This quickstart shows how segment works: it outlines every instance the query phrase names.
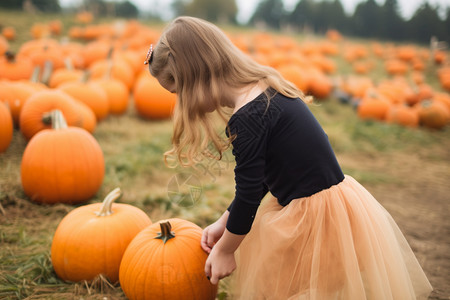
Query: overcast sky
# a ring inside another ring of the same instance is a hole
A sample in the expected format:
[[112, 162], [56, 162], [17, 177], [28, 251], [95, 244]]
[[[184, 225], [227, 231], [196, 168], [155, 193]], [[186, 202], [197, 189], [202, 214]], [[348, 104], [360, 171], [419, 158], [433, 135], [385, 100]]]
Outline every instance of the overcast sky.
[[[440, 5], [442, 9], [440, 13], [441, 16], [445, 16], [445, 7], [450, 7], [450, 0], [398, 0], [399, 7], [401, 15], [406, 18], [410, 18], [417, 8], [426, 1], [432, 5]], [[158, 12], [162, 12], [166, 19], [171, 18], [170, 7], [172, 0], [128, 0], [133, 3], [140, 9], [147, 11]], [[258, 4], [262, 0], [236, 0], [239, 10], [237, 18], [239, 22], [245, 22], [250, 18]], [[340, 0], [346, 12], [352, 14], [357, 4], [366, 0]], [[299, 1], [300, 0], [283, 0], [286, 9], [292, 10]], [[61, 5], [79, 4], [82, 0], [60, 0]], [[381, 6], [386, 0], [376, 0]]]

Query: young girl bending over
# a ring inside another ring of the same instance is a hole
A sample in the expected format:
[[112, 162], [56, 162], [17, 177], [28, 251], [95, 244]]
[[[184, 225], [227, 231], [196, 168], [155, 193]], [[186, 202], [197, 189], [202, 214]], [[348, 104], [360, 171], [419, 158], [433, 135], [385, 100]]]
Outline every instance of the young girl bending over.
[[[161, 85], [178, 96], [174, 117], [173, 148], [165, 153], [166, 157], [174, 157], [183, 166], [195, 165], [200, 154], [212, 156], [207, 146], [213, 144], [220, 156], [232, 143], [235, 160], [235, 196], [229, 207], [217, 221], [204, 229], [200, 246], [209, 254], [204, 271], [213, 284], [234, 272], [231, 293], [234, 299], [250, 300], [263, 299], [339, 299], [348, 300], [375, 299], [426, 299], [432, 289], [422, 269], [407, 242], [392, 218], [368, 191], [350, 176], [343, 174], [325, 133], [307, 106], [304, 94], [272, 68], [260, 65], [236, 48], [223, 32], [211, 23], [193, 17], [179, 17], [166, 28], [155, 47], [150, 49], [146, 62], [152, 75], [157, 78]], [[223, 138], [214, 129], [210, 116], [214, 110], [226, 123], [227, 138]], [[228, 120], [226, 110], [231, 108], [234, 112]], [[260, 203], [268, 192], [272, 195]]]

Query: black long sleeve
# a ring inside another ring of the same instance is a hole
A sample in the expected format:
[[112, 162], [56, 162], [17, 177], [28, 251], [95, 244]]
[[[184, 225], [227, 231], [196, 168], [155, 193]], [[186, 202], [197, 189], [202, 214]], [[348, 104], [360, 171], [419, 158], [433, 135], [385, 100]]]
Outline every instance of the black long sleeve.
[[264, 93], [242, 107], [229, 119], [228, 126], [230, 134], [235, 136], [233, 143], [233, 154], [236, 160], [235, 175], [235, 197], [228, 209], [230, 212], [226, 228], [231, 232], [237, 234], [245, 234], [249, 232], [258, 208], [262, 199], [269, 190], [278, 200], [281, 205], [287, 205], [293, 199], [308, 196], [342, 181], [344, 177], [327, 137], [320, 125], [304, 102], [299, 99], [287, 98], [277, 93], [271, 99], [269, 105], [267, 98]]

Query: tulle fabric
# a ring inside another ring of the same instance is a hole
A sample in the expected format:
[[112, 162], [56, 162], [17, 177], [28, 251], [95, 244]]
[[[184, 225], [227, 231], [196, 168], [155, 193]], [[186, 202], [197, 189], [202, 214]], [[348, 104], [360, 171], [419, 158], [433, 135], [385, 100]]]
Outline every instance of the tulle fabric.
[[280, 206], [275, 198], [267, 199], [259, 209], [251, 231], [244, 240], [237, 252], [238, 267], [231, 279], [231, 287], [232, 299], [249, 300], [330, 300], [354, 300], [371, 299], [376, 300], [427, 299], [432, 288], [416, 258], [403, 235], [390, 215], [363, 186], [347, 174], [342, 182], [310, 197], [296, 199], [284, 207]]

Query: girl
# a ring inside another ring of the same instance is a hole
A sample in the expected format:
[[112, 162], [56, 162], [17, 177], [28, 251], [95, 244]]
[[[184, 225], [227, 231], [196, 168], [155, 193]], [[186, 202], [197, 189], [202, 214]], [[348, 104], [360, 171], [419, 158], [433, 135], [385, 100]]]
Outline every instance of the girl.
[[[231, 292], [236, 300], [283, 299], [426, 299], [432, 288], [408, 244], [388, 212], [354, 178], [343, 174], [325, 134], [305, 103], [308, 99], [292, 84], [284, 79], [272, 68], [259, 65], [236, 48], [222, 31], [212, 24], [192, 17], [181, 17], [174, 20], [165, 30], [155, 48], [151, 47], [146, 60], [151, 73], [164, 88], [178, 95], [174, 116], [173, 148], [164, 154], [166, 158], [173, 157], [183, 166], [191, 166], [198, 162], [199, 154], [213, 156], [207, 146], [212, 144], [219, 154], [217, 158], [232, 144], [236, 163], [235, 172], [236, 189], [234, 201], [217, 221], [204, 229], [200, 246], [209, 254], [204, 271], [213, 284], [232, 273], [237, 266]], [[226, 123], [227, 139], [222, 138], [215, 130], [209, 112], [217, 111]], [[226, 108], [233, 108], [233, 114], [227, 121]], [[271, 196], [260, 206], [261, 200], [270, 191]]]

